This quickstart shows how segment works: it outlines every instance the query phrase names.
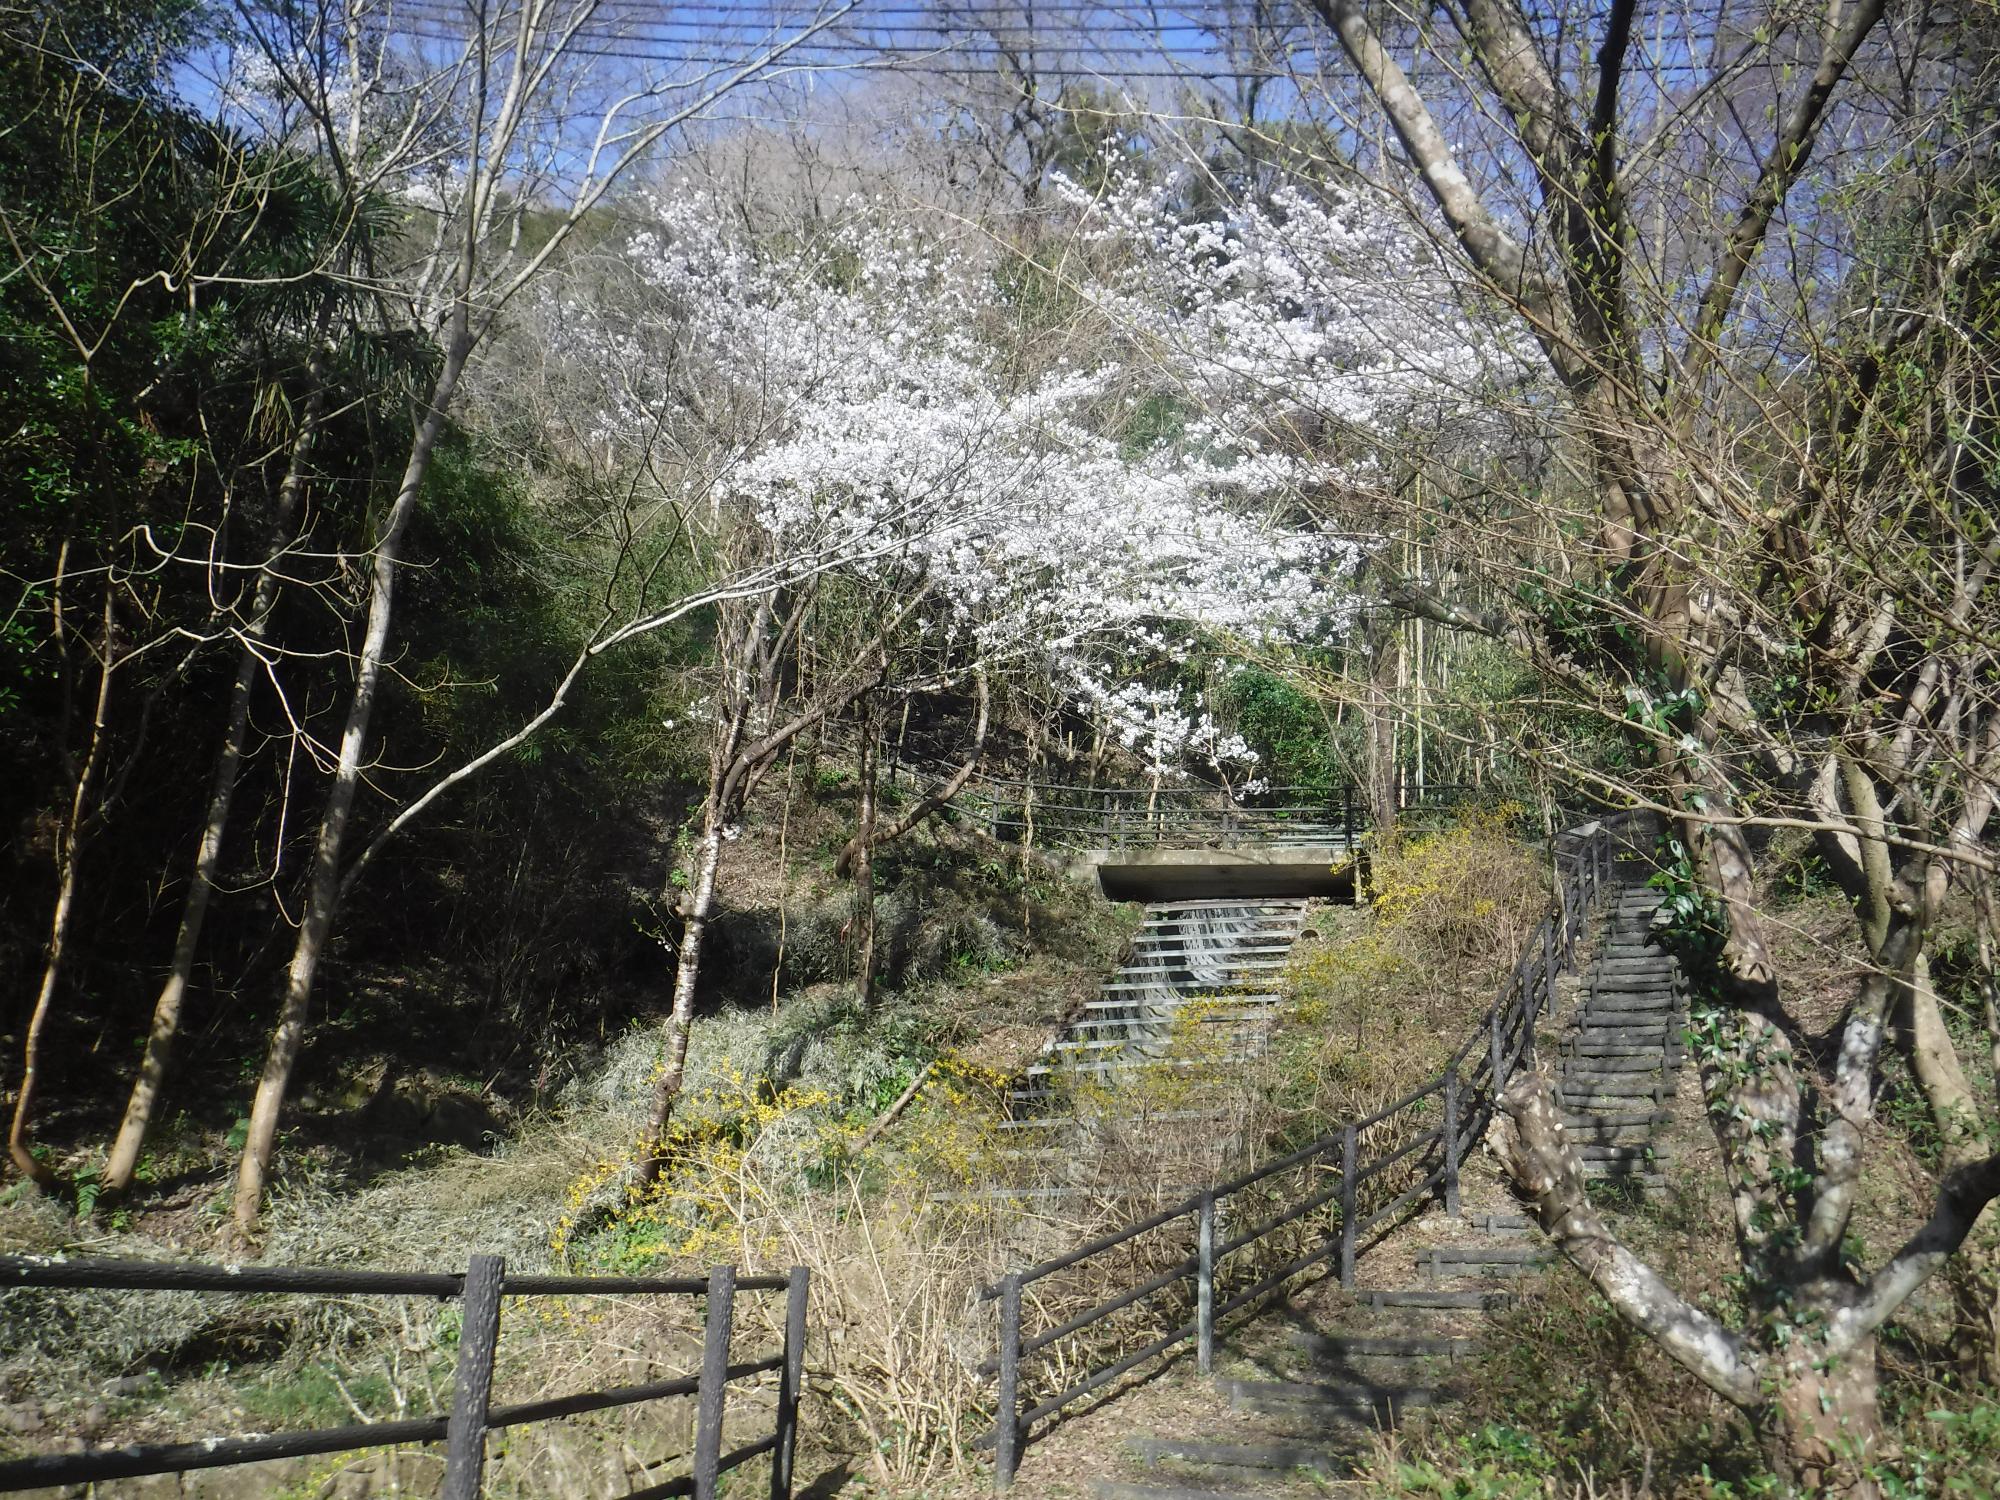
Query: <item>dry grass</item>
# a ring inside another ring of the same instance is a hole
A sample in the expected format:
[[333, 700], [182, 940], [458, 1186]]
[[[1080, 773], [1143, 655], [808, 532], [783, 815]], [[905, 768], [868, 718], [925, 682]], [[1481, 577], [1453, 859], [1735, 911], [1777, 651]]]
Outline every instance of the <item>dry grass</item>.
[[1295, 1107], [1312, 1122], [1359, 1118], [1422, 1085], [1437, 1073], [1487, 1007], [1549, 903], [1545, 869], [1509, 834], [1504, 816], [1496, 812], [1409, 842], [1393, 854], [1377, 854], [1370, 876], [1371, 907], [1350, 912], [1326, 911], [1319, 937], [1301, 943], [1288, 973], [1290, 1034], [1306, 1043], [1285, 1068]]

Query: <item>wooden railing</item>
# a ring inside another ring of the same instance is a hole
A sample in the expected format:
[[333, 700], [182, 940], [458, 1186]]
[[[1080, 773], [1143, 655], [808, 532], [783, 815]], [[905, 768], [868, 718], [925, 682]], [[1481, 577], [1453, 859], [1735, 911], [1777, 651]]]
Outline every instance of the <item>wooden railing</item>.
[[[106, 1481], [406, 1444], [444, 1442], [447, 1451], [442, 1500], [475, 1500], [481, 1491], [486, 1433], [498, 1429], [680, 1396], [697, 1398], [691, 1473], [628, 1493], [625, 1500], [682, 1495], [714, 1500], [720, 1475], [760, 1455], [770, 1454], [772, 1500], [789, 1500], [803, 1362], [809, 1272], [796, 1267], [786, 1275], [737, 1276], [733, 1268], [719, 1265], [704, 1279], [508, 1275], [499, 1256], [474, 1255], [464, 1273], [394, 1273], [40, 1257], [0, 1257], [0, 1288], [418, 1296], [460, 1301], [463, 1311], [451, 1413], [403, 1420], [173, 1444], [138, 1444], [92, 1452], [46, 1455], [0, 1462], [0, 1492]], [[606, 1294], [705, 1297], [704, 1346], [698, 1375], [497, 1406], [490, 1399], [503, 1296]], [[779, 1352], [746, 1362], [730, 1364], [735, 1299], [739, 1292], [786, 1292], [785, 1339]], [[770, 1434], [727, 1453], [722, 1446], [728, 1384], [770, 1372], [779, 1376], [775, 1420]]]
[[[1192, 1339], [1201, 1372], [1211, 1370], [1216, 1324], [1332, 1260], [1343, 1286], [1352, 1286], [1356, 1261], [1418, 1201], [1435, 1194], [1458, 1216], [1460, 1165], [1491, 1120], [1498, 1095], [1523, 1059], [1532, 1060], [1536, 1020], [1552, 1003], [1556, 975], [1570, 965], [1588, 912], [1612, 870], [1613, 839], [1599, 827], [1559, 849], [1559, 906], [1540, 924], [1487, 1016], [1431, 1081], [1367, 1119], [1345, 1124], [1271, 1163], [1199, 1193], [1144, 1220], [1002, 1279], [980, 1293], [998, 1304], [998, 1352], [981, 1370], [997, 1378], [996, 1422], [978, 1445], [995, 1449], [997, 1486], [1008, 1487], [1035, 1425], [1145, 1363]], [[1063, 1275], [1084, 1268], [1094, 1293], [1109, 1279], [1130, 1278], [1124, 1290], [1077, 1307], [1090, 1294], [1065, 1287]], [[1044, 1326], [1030, 1331], [1024, 1322], [1031, 1299]]]

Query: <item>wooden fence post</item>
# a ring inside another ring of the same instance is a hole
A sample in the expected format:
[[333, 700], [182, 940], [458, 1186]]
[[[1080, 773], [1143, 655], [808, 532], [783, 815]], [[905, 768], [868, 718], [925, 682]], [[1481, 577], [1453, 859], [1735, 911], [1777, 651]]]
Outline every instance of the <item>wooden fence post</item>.
[[454, 1382], [453, 1408], [447, 1426], [447, 1469], [441, 1493], [442, 1500], [477, 1500], [481, 1492], [486, 1426], [501, 1309], [504, 1262], [498, 1255], [473, 1255], [469, 1262], [461, 1298], [462, 1322]]
[[1011, 1486], [1019, 1460], [1018, 1389], [1020, 1338], [1021, 1284], [1018, 1273], [1004, 1277], [1001, 1284], [998, 1395], [995, 1423], [996, 1490], [1005, 1490]]
[[1555, 933], [1552, 921], [1545, 924], [1543, 938], [1543, 967], [1540, 996], [1534, 1008], [1530, 1010], [1529, 1020], [1531, 1027], [1536, 1015], [1545, 1007], [1552, 1009], [1555, 998], [1555, 978], [1557, 970]]
[[735, 1274], [732, 1266], [722, 1265], [712, 1268], [708, 1282], [704, 1347], [698, 1387], [693, 1464], [694, 1500], [713, 1500], [717, 1493], [732, 1329]]
[[[1503, 1003], [1496, 1005], [1490, 1016], [1489, 1058], [1490, 1086], [1496, 1109], [1506, 1081], [1503, 1071], [1504, 1063], [1504, 1018], [1509, 1006]], [[1525, 1009], [1528, 1004], [1526, 975], [1523, 971], [1517, 977], [1521, 1005]]]
[[1342, 1179], [1340, 1199], [1342, 1217], [1340, 1251], [1340, 1281], [1343, 1288], [1352, 1289], [1356, 1248], [1356, 1203], [1357, 1135], [1356, 1127], [1350, 1124], [1342, 1128]]
[[771, 1500], [789, 1500], [792, 1494], [798, 1411], [801, 1392], [808, 1303], [809, 1269], [795, 1266], [789, 1273], [786, 1326], [775, 1423], [776, 1440], [771, 1469]]
[[1203, 1192], [1198, 1213], [1197, 1335], [1198, 1373], [1205, 1375], [1212, 1373], [1214, 1346], [1214, 1280], [1215, 1198], [1213, 1192]]
[[1455, 1222], [1460, 1216], [1460, 1155], [1461, 1105], [1459, 1072], [1454, 1064], [1446, 1070], [1444, 1077], [1444, 1176], [1445, 1204], [1448, 1216]]

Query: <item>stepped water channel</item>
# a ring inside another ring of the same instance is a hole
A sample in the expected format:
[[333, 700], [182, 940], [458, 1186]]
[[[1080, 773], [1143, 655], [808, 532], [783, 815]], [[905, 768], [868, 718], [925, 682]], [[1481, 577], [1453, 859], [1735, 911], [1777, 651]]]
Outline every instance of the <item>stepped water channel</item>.
[[[1126, 962], [1044, 1047], [1007, 1090], [1007, 1116], [999, 1127], [1014, 1144], [1002, 1159], [1029, 1168], [1070, 1165], [1096, 1181], [1049, 1181], [1060, 1173], [1030, 1169], [1025, 1181], [936, 1195], [941, 1199], [1172, 1194], [1184, 1190], [1166, 1159], [1152, 1159], [1121, 1187], [1108, 1188], [1093, 1168], [1119, 1148], [1145, 1142], [1159, 1126], [1188, 1126], [1221, 1159], [1243, 1148], [1226, 1125], [1231, 1111], [1202, 1087], [1268, 1050], [1283, 998], [1281, 976], [1307, 919], [1308, 901], [1302, 897], [1147, 903]], [[1163, 1075], [1186, 1074], [1191, 1086], [1184, 1101], [1157, 1087]]]
[[1045, 1105], [1058, 1096], [1062, 1082], [1082, 1077], [1109, 1079], [1148, 1066], [1202, 1066], [1217, 1055], [1206, 1047], [1201, 1058], [1176, 1064], [1175, 1040], [1191, 1025], [1217, 1028], [1223, 1038], [1220, 1061], [1240, 1060], [1260, 1053], [1267, 1044], [1282, 995], [1277, 983], [1304, 923], [1307, 903], [1302, 897], [1261, 900], [1178, 901], [1147, 904], [1128, 961], [1073, 1021], [1044, 1047], [1041, 1061], [1029, 1067], [1009, 1097], [1017, 1116]]

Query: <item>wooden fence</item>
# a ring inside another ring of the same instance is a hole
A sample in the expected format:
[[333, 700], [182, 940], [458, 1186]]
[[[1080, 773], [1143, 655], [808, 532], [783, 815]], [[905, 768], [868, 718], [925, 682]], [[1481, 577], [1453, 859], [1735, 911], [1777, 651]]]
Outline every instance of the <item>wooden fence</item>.
[[[1421, 1200], [1437, 1194], [1452, 1217], [1458, 1216], [1460, 1163], [1488, 1127], [1500, 1091], [1523, 1060], [1532, 1061], [1536, 1020], [1553, 1001], [1555, 976], [1571, 964], [1586, 916], [1611, 872], [1614, 838], [1601, 827], [1559, 849], [1559, 906], [1538, 927], [1504, 988], [1480, 1024], [1434, 1079], [1365, 1120], [1343, 1125], [1278, 1160], [1203, 1191], [1151, 1217], [1001, 1280], [980, 1293], [998, 1304], [998, 1353], [980, 1372], [997, 1377], [996, 1423], [978, 1445], [995, 1449], [997, 1487], [1007, 1488], [1036, 1423], [1191, 1339], [1201, 1372], [1211, 1370], [1216, 1324], [1332, 1260], [1343, 1286], [1352, 1286], [1355, 1262]], [[1125, 1269], [1145, 1278], [1035, 1332], [1024, 1328], [1025, 1296], [1036, 1288], [1038, 1305], [1065, 1310], [1077, 1300], [1050, 1279], [1092, 1263], [1098, 1287]], [[1262, 1210], [1288, 1186], [1293, 1200], [1274, 1211]], [[1041, 1361], [1043, 1380], [1031, 1380], [1030, 1361]]]
[[[459, 1301], [464, 1311], [449, 1415], [174, 1444], [145, 1444], [0, 1462], [0, 1492], [156, 1475], [413, 1443], [445, 1443], [444, 1500], [475, 1500], [481, 1493], [486, 1434], [498, 1429], [680, 1396], [697, 1398], [691, 1474], [630, 1492], [624, 1500], [677, 1496], [714, 1500], [720, 1475], [760, 1455], [771, 1454], [771, 1497], [789, 1500], [803, 1362], [809, 1272], [739, 1277], [730, 1266], [717, 1266], [706, 1279], [508, 1275], [499, 1256], [474, 1255], [464, 1273], [390, 1273], [34, 1257], [0, 1257], [0, 1288], [413, 1296]], [[698, 1375], [497, 1406], [490, 1399], [503, 1296], [608, 1294], [705, 1297], [703, 1358]], [[739, 1292], [786, 1292], [785, 1338], [779, 1352], [746, 1362], [730, 1364], [735, 1299]], [[721, 1447], [728, 1384], [770, 1372], [779, 1375], [774, 1430], [760, 1439], [725, 1453]]]

